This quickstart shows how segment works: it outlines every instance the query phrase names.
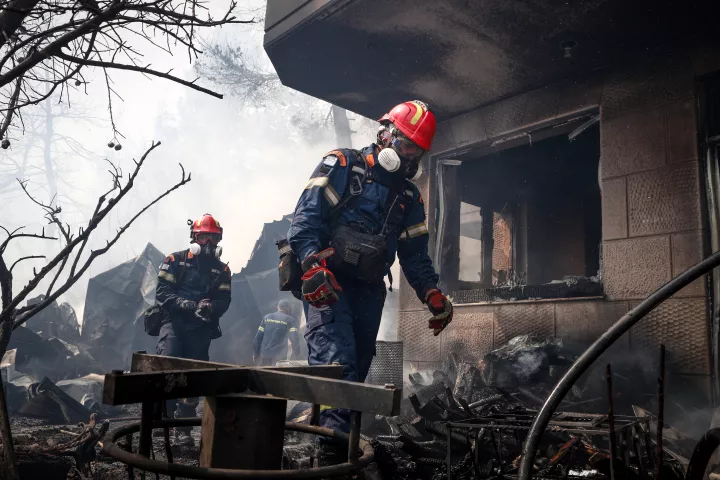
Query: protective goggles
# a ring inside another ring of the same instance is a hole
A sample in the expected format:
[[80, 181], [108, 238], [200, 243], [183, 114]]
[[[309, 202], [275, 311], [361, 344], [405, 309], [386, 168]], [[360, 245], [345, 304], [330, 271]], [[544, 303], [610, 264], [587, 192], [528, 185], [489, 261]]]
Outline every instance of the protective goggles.
[[209, 243], [215, 245], [219, 244], [220, 238], [219, 234], [213, 233], [197, 233], [194, 237], [196, 243], [200, 245], [205, 245]]
[[410, 160], [416, 161], [421, 159], [426, 152], [420, 147], [408, 139], [400, 135], [396, 135], [391, 142], [393, 148], [400, 156]]

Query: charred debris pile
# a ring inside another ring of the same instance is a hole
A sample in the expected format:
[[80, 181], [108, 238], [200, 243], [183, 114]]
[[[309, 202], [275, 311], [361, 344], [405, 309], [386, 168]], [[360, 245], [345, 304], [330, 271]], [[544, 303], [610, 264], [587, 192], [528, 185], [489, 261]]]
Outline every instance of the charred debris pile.
[[[85, 340], [81, 338], [79, 327], [74, 311], [68, 304], [57, 305], [54, 301], [24, 327], [17, 328], [13, 333], [6, 353], [2, 360], [2, 374], [11, 415], [36, 419], [50, 425], [65, 425], [88, 421], [92, 413], [105, 417], [122, 415], [124, 410], [117, 407], [109, 407], [102, 404], [102, 392], [105, 369], [102, 362], [96, 356], [101, 349], [93, 339]], [[42, 301], [41, 296], [28, 303]]]
[[[505, 346], [488, 354], [479, 362], [468, 363], [451, 356], [443, 371], [411, 373], [404, 387], [407, 393], [399, 417], [377, 418], [367, 421], [363, 432], [373, 441], [376, 461], [383, 479], [457, 479], [513, 477], [517, 474], [522, 446], [536, 413], [557, 381], [577, 357], [558, 340], [525, 335], [513, 339]], [[643, 478], [656, 477], [661, 467], [663, 479], [684, 478], [684, 472], [697, 440], [666, 426], [664, 432], [663, 455], [658, 455], [657, 413], [658, 382], [646, 365], [640, 370], [639, 359], [622, 361], [608, 377], [605, 364], [590, 370], [566, 397], [542, 437], [542, 442], [535, 458], [533, 478]]]

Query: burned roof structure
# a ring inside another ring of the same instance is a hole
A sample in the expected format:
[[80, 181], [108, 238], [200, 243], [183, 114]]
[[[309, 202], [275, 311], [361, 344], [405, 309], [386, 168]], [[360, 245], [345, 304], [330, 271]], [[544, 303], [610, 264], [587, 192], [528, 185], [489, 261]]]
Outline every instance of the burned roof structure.
[[[278, 301], [282, 298], [287, 298], [293, 301], [293, 315], [298, 319], [301, 314], [301, 305], [287, 292], [280, 292], [278, 288], [279, 280], [277, 267], [278, 261], [277, 241], [286, 237], [290, 224], [291, 215], [286, 215], [282, 219], [264, 224], [262, 231], [254, 246], [247, 264], [239, 272], [232, 275], [232, 301], [230, 307], [221, 320], [222, 337], [212, 342], [210, 354], [214, 360], [240, 365], [252, 365], [252, 342], [263, 316], [276, 310]], [[237, 348], [238, 345], [246, 345], [248, 348]]]
[[145, 333], [143, 323], [143, 312], [154, 304], [158, 270], [165, 255], [149, 242], [140, 255], [132, 259], [93, 277], [89, 280], [83, 316], [82, 339], [93, 345], [90, 352], [100, 363], [105, 371], [124, 368], [129, 364], [133, 350], [154, 351], [155, 339]]

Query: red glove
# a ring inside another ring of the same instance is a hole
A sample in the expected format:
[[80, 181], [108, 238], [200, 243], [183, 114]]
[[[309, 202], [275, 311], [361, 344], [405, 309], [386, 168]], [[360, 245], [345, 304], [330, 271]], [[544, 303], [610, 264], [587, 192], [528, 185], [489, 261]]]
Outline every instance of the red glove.
[[303, 261], [302, 266], [304, 273], [302, 277], [302, 294], [305, 300], [311, 305], [315, 307], [320, 307], [332, 304], [339, 300], [337, 293], [343, 291], [333, 273], [326, 268], [326, 259], [334, 254], [334, 249], [329, 248], [317, 254], [309, 256]]
[[450, 301], [437, 289], [430, 289], [425, 294], [425, 301], [430, 311], [434, 315], [429, 321], [429, 328], [433, 330], [435, 336], [439, 335], [447, 326], [452, 321], [453, 315], [453, 307]]

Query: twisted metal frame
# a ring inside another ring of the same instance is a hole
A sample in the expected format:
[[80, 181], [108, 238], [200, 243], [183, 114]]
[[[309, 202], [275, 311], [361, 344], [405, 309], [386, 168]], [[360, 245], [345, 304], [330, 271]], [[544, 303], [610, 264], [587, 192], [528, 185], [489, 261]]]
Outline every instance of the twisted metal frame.
[[[358, 471], [370, 464], [374, 458], [374, 450], [367, 441], [359, 438], [359, 445], [362, 455], [358, 458], [341, 464], [304, 470], [246, 470], [224, 469], [184, 465], [151, 459], [125, 450], [116, 444], [117, 439], [140, 432], [140, 422], [129, 425], [117, 428], [108, 432], [101, 443], [103, 453], [120, 462], [142, 470], [178, 477], [200, 479], [237, 479], [248, 480], [252, 479], [265, 480], [303, 480], [329, 478], [350, 474]], [[351, 436], [345, 433], [321, 427], [291, 422], [285, 422], [286, 430], [333, 438], [345, 443], [351, 443]], [[202, 420], [198, 418], [186, 418], [182, 419], [166, 419], [153, 421], [153, 428], [160, 428], [201, 425]]]

